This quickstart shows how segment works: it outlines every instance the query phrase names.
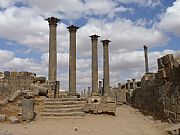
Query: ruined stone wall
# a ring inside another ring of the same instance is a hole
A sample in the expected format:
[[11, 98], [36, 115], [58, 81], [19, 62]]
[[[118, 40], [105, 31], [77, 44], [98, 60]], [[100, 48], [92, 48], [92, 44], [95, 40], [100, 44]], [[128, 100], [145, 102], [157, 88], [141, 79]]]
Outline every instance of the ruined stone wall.
[[18, 90], [22, 91], [27, 90], [29, 90], [32, 83], [34, 83], [38, 81], [36, 80], [40, 80], [44, 82], [47, 79], [43, 77], [35, 77], [37, 76], [33, 73], [27, 72], [19, 72], [11, 71], [13, 72], [5, 71], [3, 75], [1, 73], [0, 84], [0, 91], [1, 101], [4, 98], [8, 97], [12, 94]]
[[133, 91], [132, 102], [132, 106], [133, 106], [139, 109], [143, 112], [147, 114], [153, 115], [155, 118], [162, 119], [169, 119], [173, 121], [174, 122], [179, 122], [180, 120], [180, 62], [174, 58], [172, 54], [170, 54], [165, 56], [158, 59], [158, 72], [156, 73], [147, 73], [142, 77], [141, 82], [141, 86], [140, 88], [136, 88], [134, 92]]

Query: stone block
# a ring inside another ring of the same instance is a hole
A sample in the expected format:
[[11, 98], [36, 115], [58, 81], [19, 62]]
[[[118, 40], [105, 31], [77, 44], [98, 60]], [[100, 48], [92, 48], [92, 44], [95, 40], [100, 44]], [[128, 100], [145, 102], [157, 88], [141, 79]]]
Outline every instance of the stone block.
[[177, 113], [176, 116], [176, 121], [179, 122], [180, 122], [180, 113]]
[[167, 117], [173, 121], [176, 120], [176, 113], [169, 111], [169, 117]]
[[15, 91], [9, 99], [10, 102], [13, 102], [21, 93], [21, 91], [19, 90], [17, 91]]
[[160, 69], [159, 71], [158, 69], [158, 74], [159, 78], [163, 78], [167, 77], [166, 71], [164, 69]]
[[33, 120], [35, 116], [34, 113], [34, 100], [32, 99], [23, 99], [22, 102], [22, 120], [25, 120], [23, 121], [28, 120]]
[[1, 114], [0, 115], [0, 122], [4, 122], [6, 120], [6, 116]]
[[5, 98], [4, 100], [0, 101], [0, 105], [4, 105], [8, 103], [9, 98]]
[[10, 120], [12, 124], [19, 123], [20, 122], [18, 118], [15, 116], [10, 116], [8, 119]]

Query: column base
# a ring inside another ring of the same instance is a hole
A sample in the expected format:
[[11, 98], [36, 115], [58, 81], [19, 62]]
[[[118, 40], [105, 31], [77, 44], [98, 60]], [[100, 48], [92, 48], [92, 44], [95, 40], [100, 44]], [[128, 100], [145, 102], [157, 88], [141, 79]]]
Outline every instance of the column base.
[[92, 96], [100, 96], [100, 93], [96, 92], [92, 92], [91, 95]]
[[80, 94], [79, 94], [75, 92], [69, 92], [68, 95], [69, 97], [80, 98]]

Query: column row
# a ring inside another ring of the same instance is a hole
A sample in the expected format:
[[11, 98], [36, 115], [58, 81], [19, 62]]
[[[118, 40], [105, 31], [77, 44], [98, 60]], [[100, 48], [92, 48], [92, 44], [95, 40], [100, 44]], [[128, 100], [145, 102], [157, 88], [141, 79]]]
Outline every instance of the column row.
[[[49, 22], [49, 47], [49, 65], [48, 78], [49, 82], [55, 82], [57, 79], [57, 58], [56, 31], [57, 24], [60, 20], [60, 19], [53, 17], [45, 19]], [[77, 30], [79, 27], [72, 25], [66, 28], [70, 31], [70, 36], [69, 55], [69, 94], [72, 96], [76, 96], [78, 95], [76, 91], [76, 34]], [[96, 96], [99, 95], [98, 88], [98, 49], [97, 45], [98, 41], [98, 35], [91, 35], [92, 47], [92, 96]], [[109, 95], [109, 56], [108, 45], [110, 41], [111, 40], [104, 40], [100, 41], [103, 43], [103, 64], [104, 84], [104, 95]]]

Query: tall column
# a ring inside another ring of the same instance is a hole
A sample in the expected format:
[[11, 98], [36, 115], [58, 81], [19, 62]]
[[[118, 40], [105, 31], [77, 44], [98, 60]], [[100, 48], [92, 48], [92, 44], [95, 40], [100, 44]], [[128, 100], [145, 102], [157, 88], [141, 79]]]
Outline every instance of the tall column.
[[112, 41], [108, 40], [103, 40], [101, 41], [103, 44], [103, 68], [104, 82], [104, 95], [107, 96], [105, 95], [109, 96], [110, 92], [109, 85], [109, 50], [108, 49], [109, 43]]
[[144, 50], [145, 64], [145, 72], [148, 73], [149, 73], [148, 60], [148, 54], [147, 50], [148, 48], [145, 44], [144, 46]]
[[79, 27], [77, 27], [73, 25], [70, 26], [66, 28], [69, 30], [70, 34], [70, 39], [69, 54], [69, 94], [73, 96], [76, 96], [77, 95], [76, 90], [76, 32], [78, 28]]
[[56, 37], [56, 30], [57, 24], [60, 20], [60, 19], [53, 17], [49, 17], [51, 18], [44, 19], [49, 22], [49, 64], [48, 79], [51, 82], [55, 82], [57, 78], [57, 52]]
[[99, 95], [98, 90], [98, 50], [97, 46], [98, 38], [100, 36], [96, 35], [91, 35], [90, 38], [91, 36], [92, 46], [92, 91], [91, 95], [94, 96], [95, 96]]

